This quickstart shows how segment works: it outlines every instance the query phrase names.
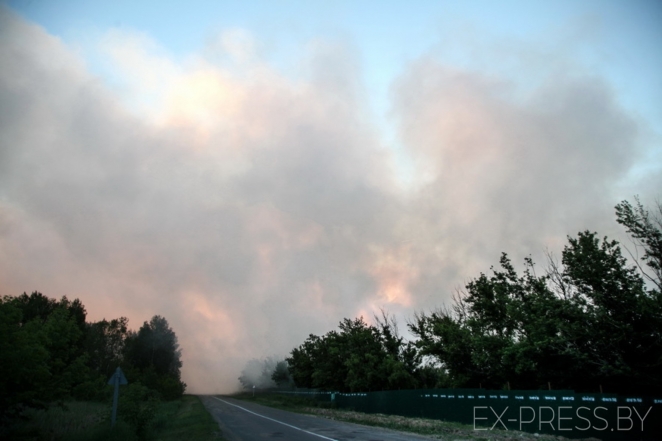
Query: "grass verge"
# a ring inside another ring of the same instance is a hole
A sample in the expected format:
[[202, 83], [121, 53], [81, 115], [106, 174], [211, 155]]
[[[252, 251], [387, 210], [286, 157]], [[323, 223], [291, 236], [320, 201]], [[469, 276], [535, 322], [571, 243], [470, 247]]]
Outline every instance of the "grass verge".
[[329, 403], [319, 402], [311, 399], [282, 394], [259, 394], [254, 397], [249, 393], [242, 393], [231, 396], [235, 398], [285, 410], [318, 416], [334, 420], [348, 422], [429, 436], [436, 439], [445, 440], [503, 440], [540, 441], [563, 440], [567, 438], [556, 436], [513, 431], [493, 430], [489, 431], [489, 436], [486, 432], [474, 430], [473, 426], [457, 423], [430, 419], [405, 417], [396, 415], [370, 414], [336, 408]]
[[158, 431], [158, 441], [178, 441], [185, 440], [208, 441], [219, 441], [224, 439], [221, 434], [217, 423], [207, 411], [198, 397], [187, 395], [183, 397], [181, 405], [173, 419], [162, 422], [162, 429]]
[[[23, 441], [139, 441], [132, 427], [119, 418], [114, 428], [110, 429], [110, 420], [111, 408], [109, 404], [89, 402], [67, 402], [64, 407], [52, 406], [46, 410], [28, 410], [25, 415], [27, 419], [16, 424], [0, 438]], [[223, 440], [217, 424], [206, 410], [198, 397], [186, 395], [180, 400], [159, 403], [155, 417], [146, 434], [145, 440], [174, 441], [184, 440], [215, 441]]]

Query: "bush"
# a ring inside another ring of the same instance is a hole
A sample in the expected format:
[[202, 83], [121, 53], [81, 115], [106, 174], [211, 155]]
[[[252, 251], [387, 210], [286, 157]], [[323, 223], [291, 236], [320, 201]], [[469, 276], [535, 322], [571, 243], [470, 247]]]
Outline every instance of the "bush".
[[87, 401], [106, 402], [112, 399], [112, 388], [107, 385], [107, 379], [99, 375], [95, 376], [90, 374], [90, 378], [75, 386], [72, 391], [72, 395], [74, 399], [82, 401]]
[[154, 391], [144, 386], [138, 381], [126, 387], [125, 390], [120, 392], [120, 396], [118, 404], [118, 412], [123, 421], [127, 422], [134, 430], [139, 439], [145, 439], [150, 425], [154, 420], [159, 402], [157, 395]]

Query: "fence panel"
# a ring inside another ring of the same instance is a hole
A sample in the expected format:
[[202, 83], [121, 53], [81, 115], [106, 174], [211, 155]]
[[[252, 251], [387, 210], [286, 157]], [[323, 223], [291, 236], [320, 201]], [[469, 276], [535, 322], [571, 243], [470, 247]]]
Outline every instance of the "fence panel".
[[571, 390], [521, 390], [499, 391], [480, 389], [419, 389], [410, 390], [352, 393], [337, 393], [313, 391], [297, 391], [288, 393], [309, 396], [314, 399], [336, 403], [338, 407], [368, 413], [377, 413], [444, 420], [472, 425], [477, 430], [519, 430], [532, 433], [543, 433], [572, 438], [585, 438], [592, 437], [604, 440], [629, 440], [633, 439], [662, 440], [662, 397], [622, 396], [607, 394], [576, 393]]

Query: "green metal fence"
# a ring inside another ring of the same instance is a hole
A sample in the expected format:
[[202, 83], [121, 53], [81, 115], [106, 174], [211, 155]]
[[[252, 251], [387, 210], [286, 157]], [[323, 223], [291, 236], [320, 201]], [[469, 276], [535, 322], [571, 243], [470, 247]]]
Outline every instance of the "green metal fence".
[[592, 437], [605, 440], [662, 440], [662, 397], [626, 396], [603, 394], [576, 393], [571, 390], [521, 390], [499, 391], [480, 389], [420, 389], [410, 390], [355, 393], [337, 393], [306, 390], [287, 393], [308, 396], [317, 400], [333, 402], [339, 407], [369, 413], [378, 413], [452, 421], [471, 425], [477, 430], [518, 430], [534, 433], [543, 433], [572, 438], [585, 438]]

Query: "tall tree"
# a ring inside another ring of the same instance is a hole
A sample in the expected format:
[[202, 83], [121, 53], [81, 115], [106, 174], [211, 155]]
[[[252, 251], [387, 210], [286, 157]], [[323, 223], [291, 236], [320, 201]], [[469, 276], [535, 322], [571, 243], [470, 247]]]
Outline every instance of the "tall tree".
[[293, 380], [289, 370], [288, 362], [285, 360], [280, 360], [276, 365], [271, 377], [276, 384], [279, 388], [290, 388], [294, 386]]
[[321, 337], [312, 335], [300, 346], [292, 350], [291, 355], [287, 360], [289, 371], [295, 384], [300, 387], [349, 392], [416, 387], [416, 373], [420, 363], [420, 358], [415, 347], [398, 335], [396, 323], [383, 312], [382, 318], [376, 317], [377, 326], [369, 325], [361, 317], [353, 320], [345, 318], [339, 325], [339, 329], [331, 331]]
[[6, 417], [15, 414], [25, 407], [41, 406], [48, 402], [70, 398], [75, 394], [76, 388], [88, 379], [88, 370], [86, 365], [87, 355], [82, 344], [85, 319], [85, 309], [78, 299], [72, 302], [65, 297], [58, 301], [49, 298], [38, 292], [34, 292], [29, 296], [25, 293], [17, 297], [5, 296], [0, 303], [0, 397], [0, 413]]
[[124, 361], [128, 366], [136, 369], [139, 373], [139, 377], [147, 387], [158, 391], [166, 399], [175, 399], [182, 395], [186, 386], [181, 380], [181, 352], [175, 332], [170, 327], [165, 317], [155, 315], [149, 322], [145, 322], [137, 333], [130, 332], [126, 339], [125, 346]]
[[418, 338], [417, 343], [423, 354], [433, 356], [447, 369], [453, 385], [474, 387], [480, 384], [493, 388], [503, 387], [509, 383], [519, 388], [539, 388], [551, 383], [558, 387], [595, 391], [602, 385], [610, 391], [641, 391], [662, 390], [662, 341], [660, 337], [662, 326], [662, 301], [658, 291], [647, 291], [642, 277], [636, 267], [629, 267], [616, 241], [600, 240], [595, 233], [585, 231], [569, 241], [562, 254], [562, 268], [552, 262], [548, 274], [536, 277], [533, 262], [526, 258], [524, 275], [519, 276], [505, 254], [501, 257], [501, 269], [492, 269], [492, 277], [482, 274], [466, 286], [466, 294], [457, 297], [454, 309], [417, 315], [409, 327]]
[[51, 377], [45, 390], [45, 398], [52, 400], [71, 397], [74, 387], [85, 381], [88, 372], [86, 364], [87, 356], [82, 345], [83, 333], [79, 327], [76, 319], [69, 310], [62, 306], [58, 306], [48, 317], [41, 327], [44, 337], [45, 346], [49, 354], [49, 369]]
[[85, 322], [87, 313], [83, 304], [79, 299], [71, 301], [64, 295], [60, 301], [50, 298], [35, 290], [29, 297], [26, 293], [12, 299], [22, 312], [22, 321], [27, 322], [37, 319], [45, 322], [52, 313], [58, 308], [62, 308], [68, 311], [68, 314], [73, 318], [76, 325], [83, 333], [85, 329]]
[[374, 316], [385, 357], [382, 363], [381, 368], [385, 377], [386, 385], [387, 389], [407, 389], [417, 387], [418, 383], [419, 370], [421, 367], [422, 359], [413, 342], [406, 341], [399, 333], [397, 322], [394, 317], [381, 310], [381, 317], [377, 315]]
[[44, 338], [39, 323], [34, 321], [24, 324], [21, 310], [11, 297], [0, 298], [0, 428], [5, 426], [8, 420], [17, 416], [26, 407], [34, 407], [43, 406], [44, 400], [43, 391], [50, 377], [48, 362], [49, 354], [44, 344]]
[[[627, 201], [623, 201], [616, 206], [617, 222], [626, 227], [626, 230], [635, 242], [635, 246], [639, 249], [643, 249], [643, 255], [641, 259], [653, 272], [652, 276], [642, 268], [640, 268], [645, 277], [656, 285], [658, 290], [662, 290], [662, 204], [657, 203], [657, 213], [653, 216], [643, 206], [636, 196], [634, 206]], [[637, 260], [637, 256], [632, 256]]]
[[125, 316], [118, 319], [113, 319], [109, 321], [104, 319], [98, 322], [90, 323], [86, 324], [85, 347], [88, 356], [88, 365], [92, 369], [105, 377], [109, 377], [122, 362], [125, 342], [129, 334], [128, 320]]
[[323, 343], [322, 338], [311, 333], [308, 338], [299, 346], [293, 349], [287, 359], [289, 371], [296, 386], [302, 388], [311, 388], [315, 387], [313, 377], [316, 367], [316, 360], [318, 349]]
[[144, 322], [143, 326], [135, 333], [130, 334], [129, 338], [127, 354], [128, 358], [132, 365], [140, 369], [153, 368], [158, 374], [166, 374], [179, 375], [181, 366], [181, 352], [175, 332], [170, 327], [167, 321], [164, 317], [156, 315], [148, 322]]
[[588, 341], [584, 352], [599, 378], [614, 388], [621, 388], [626, 383], [629, 390], [649, 391], [653, 389], [662, 391], [662, 298], [659, 291], [647, 291], [642, 277], [637, 268], [628, 266], [617, 242], [605, 239], [600, 243], [595, 234], [584, 232], [575, 239], [570, 239], [570, 245], [565, 248], [563, 253], [564, 275], [566, 282], [573, 286], [575, 291], [573, 298], [585, 310], [584, 329], [590, 334], [585, 337]]
[[345, 319], [340, 323], [339, 344], [338, 348], [348, 372], [345, 378], [345, 389], [353, 392], [387, 389], [386, 368], [385, 363], [387, 358], [387, 354], [381, 340], [381, 336], [378, 329], [365, 323], [362, 317], [354, 320]]

